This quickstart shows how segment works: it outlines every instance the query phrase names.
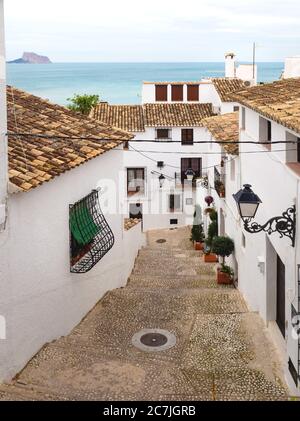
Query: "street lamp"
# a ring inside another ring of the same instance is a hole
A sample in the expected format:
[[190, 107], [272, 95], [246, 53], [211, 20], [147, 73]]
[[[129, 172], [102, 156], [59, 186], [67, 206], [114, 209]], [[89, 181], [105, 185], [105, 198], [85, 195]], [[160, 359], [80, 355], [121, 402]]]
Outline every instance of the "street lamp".
[[256, 222], [250, 222], [256, 215], [259, 206], [262, 202], [258, 196], [253, 192], [250, 184], [245, 184], [243, 189], [233, 195], [237, 205], [239, 213], [244, 223], [244, 228], [247, 232], [252, 233], [266, 232], [270, 235], [275, 232], [279, 232], [281, 239], [285, 236], [291, 239], [293, 248], [295, 246], [296, 226], [296, 209], [295, 205], [289, 208], [280, 216], [274, 217], [269, 220], [265, 224], [261, 225]]
[[165, 177], [162, 173], [159, 177], [159, 180], [160, 188], [162, 188], [165, 180]]
[[185, 176], [186, 175], [188, 181], [193, 181], [193, 180], [195, 176], [196, 175], [194, 170], [190, 168], [185, 172]]

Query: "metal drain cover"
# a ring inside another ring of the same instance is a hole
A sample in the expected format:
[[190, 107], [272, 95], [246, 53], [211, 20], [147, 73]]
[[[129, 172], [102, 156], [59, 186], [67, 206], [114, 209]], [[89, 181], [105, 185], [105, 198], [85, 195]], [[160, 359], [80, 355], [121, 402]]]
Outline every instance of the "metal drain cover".
[[160, 239], [156, 241], [157, 243], [162, 244], [168, 242], [164, 239]]
[[176, 345], [176, 339], [175, 335], [165, 330], [157, 329], [144, 329], [134, 335], [132, 339], [132, 344], [139, 349], [143, 351], [150, 352], [156, 352], [168, 350]]

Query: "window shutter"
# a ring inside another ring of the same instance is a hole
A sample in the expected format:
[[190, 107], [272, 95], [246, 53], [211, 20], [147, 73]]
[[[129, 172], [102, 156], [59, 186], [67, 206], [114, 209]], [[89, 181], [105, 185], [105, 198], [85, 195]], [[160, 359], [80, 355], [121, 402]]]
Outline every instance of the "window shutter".
[[156, 93], [156, 101], [167, 101], [168, 87], [167, 85], [155, 85]]
[[190, 101], [199, 101], [199, 85], [187, 85], [187, 100]]
[[172, 101], [182, 102], [183, 100], [183, 85], [172, 85]]

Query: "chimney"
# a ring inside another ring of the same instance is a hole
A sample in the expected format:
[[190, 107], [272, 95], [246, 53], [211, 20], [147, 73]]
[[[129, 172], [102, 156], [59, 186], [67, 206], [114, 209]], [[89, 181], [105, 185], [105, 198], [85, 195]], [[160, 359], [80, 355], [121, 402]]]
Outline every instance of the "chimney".
[[236, 57], [234, 53], [232, 52], [230, 52], [225, 54], [225, 77], [227, 77], [231, 78], [235, 77], [235, 72], [236, 74], [235, 67]]
[[6, 215], [6, 202], [7, 194], [8, 172], [7, 140], [7, 135], [6, 137], [7, 129], [7, 121], [6, 92], [6, 71], [5, 50], [4, 27], [4, 0], [0, 0], [0, 232], [3, 227], [5, 223]]

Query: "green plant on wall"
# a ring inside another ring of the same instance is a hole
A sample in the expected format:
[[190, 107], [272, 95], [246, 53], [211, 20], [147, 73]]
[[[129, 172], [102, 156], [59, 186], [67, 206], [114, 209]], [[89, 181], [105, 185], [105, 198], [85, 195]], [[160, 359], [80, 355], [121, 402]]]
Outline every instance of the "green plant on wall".
[[70, 110], [82, 113], [84, 115], [89, 115], [89, 114], [93, 107], [95, 107], [100, 101], [100, 99], [98, 95], [86, 95], [88, 94], [81, 95], [75, 94], [72, 98], [68, 98], [68, 100], [71, 103], [67, 106]]

